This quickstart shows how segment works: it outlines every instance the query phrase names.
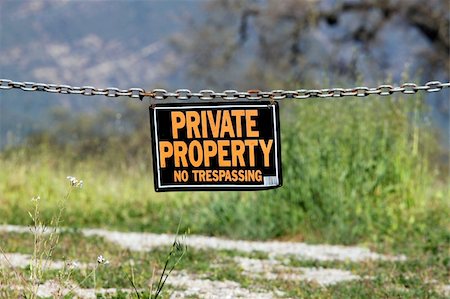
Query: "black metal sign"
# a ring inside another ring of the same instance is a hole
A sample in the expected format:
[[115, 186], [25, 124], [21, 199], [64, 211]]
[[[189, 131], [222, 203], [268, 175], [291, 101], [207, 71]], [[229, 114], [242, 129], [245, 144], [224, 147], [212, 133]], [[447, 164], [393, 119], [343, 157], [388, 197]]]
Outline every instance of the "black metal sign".
[[281, 171], [279, 115], [277, 102], [259, 102], [257, 103], [228, 103], [172, 104], [159, 105], [150, 108], [155, 190], [159, 191], [194, 190], [252, 190], [276, 188], [282, 185]]

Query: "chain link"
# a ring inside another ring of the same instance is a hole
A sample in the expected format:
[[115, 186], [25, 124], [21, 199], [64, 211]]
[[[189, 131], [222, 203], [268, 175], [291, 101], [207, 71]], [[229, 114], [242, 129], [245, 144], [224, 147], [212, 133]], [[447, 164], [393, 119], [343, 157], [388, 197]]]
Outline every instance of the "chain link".
[[170, 92], [164, 89], [155, 89], [148, 91], [141, 88], [120, 89], [115, 87], [99, 88], [88, 86], [79, 87], [59, 84], [52, 84], [29, 82], [18, 82], [7, 79], [0, 79], [0, 90], [20, 89], [24, 91], [40, 91], [52, 93], [71, 94], [78, 94], [86, 96], [101, 95], [109, 97], [117, 97], [121, 96], [140, 99], [141, 100], [146, 97], [159, 101], [169, 98], [173, 98], [177, 100], [190, 100], [193, 98], [208, 101], [219, 99], [229, 101], [244, 99], [256, 101], [259, 100], [270, 100], [274, 101], [286, 99], [330, 98], [353, 97], [365, 97], [371, 95], [387, 96], [395, 93], [414, 94], [420, 91], [433, 92], [437, 92], [450, 87], [450, 82], [442, 83], [439, 81], [430, 81], [423, 85], [418, 85], [414, 83], [405, 83], [397, 87], [385, 84], [371, 88], [363, 86], [345, 89], [341, 88], [321, 89], [276, 90], [269, 91], [253, 90], [244, 91], [228, 90], [221, 92], [216, 92], [212, 90], [201, 90], [197, 92], [193, 92], [188, 89], [178, 89], [174, 92]]

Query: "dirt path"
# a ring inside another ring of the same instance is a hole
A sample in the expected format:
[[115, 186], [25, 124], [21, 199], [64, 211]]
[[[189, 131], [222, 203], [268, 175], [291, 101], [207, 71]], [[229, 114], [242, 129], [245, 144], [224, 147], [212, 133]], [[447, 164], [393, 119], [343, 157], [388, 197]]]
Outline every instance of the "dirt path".
[[[366, 279], [347, 271], [339, 269], [312, 267], [293, 267], [283, 262], [283, 258], [289, 257], [301, 260], [362, 262], [368, 260], [378, 260], [397, 261], [405, 260], [406, 256], [389, 256], [380, 254], [363, 247], [351, 246], [323, 245], [313, 245], [304, 243], [271, 241], [264, 242], [256, 241], [233, 240], [195, 235], [189, 235], [186, 240], [189, 248], [216, 250], [232, 250], [237, 252], [234, 262], [242, 269], [242, 274], [252, 278], [269, 280], [310, 281], [322, 286], [326, 286], [347, 281]], [[230, 281], [213, 281], [200, 275], [196, 275], [181, 271], [170, 276], [168, 283], [178, 289], [172, 293], [172, 298], [183, 298], [196, 295], [202, 298], [271, 298], [286, 297], [283, 292], [275, 290], [267, 291], [242, 287], [238, 282]], [[172, 245], [175, 235], [161, 234], [110, 231], [101, 229], [83, 229], [79, 231], [87, 237], [92, 236], [99, 236], [125, 249], [136, 251], [150, 251], [155, 248]], [[7, 257], [12, 261], [13, 267], [28, 267], [31, 256], [14, 253], [7, 253]], [[81, 298], [95, 298], [95, 293], [112, 293], [115, 289], [95, 290], [84, 289], [77, 287], [75, 293]], [[1, 225], [0, 232], [17, 233], [30, 232], [30, 228], [22, 226]], [[42, 295], [47, 295], [57, 287], [54, 282], [49, 281], [42, 285], [40, 291]], [[260, 252], [267, 254], [268, 259], [256, 259], [245, 257], [245, 253]], [[55, 269], [61, 267], [61, 261], [53, 261], [49, 264]], [[5, 257], [0, 257], [0, 266], [5, 264]]]
[[[220, 238], [195, 235], [189, 235], [186, 240], [188, 247], [199, 249], [226, 250], [235, 250], [248, 253], [257, 251], [267, 253], [271, 257], [276, 257], [290, 255], [295, 256], [299, 259], [306, 259], [324, 261], [353, 261], [355, 262], [367, 260], [405, 260], [406, 256], [388, 256], [373, 252], [366, 248], [354, 246], [324, 245], [313, 245], [299, 242], [257, 241], [232, 240]], [[83, 229], [79, 231], [86, 236], [99, 236], [124, 248], [136, 251], [148, 251], [154, 248], [173, 244], [175, 236], [170, 234], [162, 234], [127, 232], [110, 231], [102, 229]], [[30, 228], [22, 226], [0, 225], [0, 231], [7, 232], [30, 232]]]

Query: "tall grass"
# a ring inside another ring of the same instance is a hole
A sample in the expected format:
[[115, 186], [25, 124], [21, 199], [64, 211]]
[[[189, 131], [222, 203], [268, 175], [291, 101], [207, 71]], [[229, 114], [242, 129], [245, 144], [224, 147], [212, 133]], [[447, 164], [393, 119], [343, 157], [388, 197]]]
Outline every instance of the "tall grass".
[[299, 107], [293, 114], [296, 120], [285, 126], [283, 148], [284, 160], [289, 163], [285, 170], [285, 188], [276, 193], [277, 196], [299, 208], [303, 215], [302, 222], [328, 240], [351, 242], [363, 239], [377, 241], [381, 238], [391, 238], [415, 222], [416, 212], [427, 207], [434, 195], [429, 194], [430, 188], [434, 184], [436, 177], [428, 161], [428, 155], [436, 151], [436, 145], [431, 129], [418, 115], [426, 115], [419, 97], [400, 98], [356, 100], [350, 101], [344, 105], [335, 102], [311, 103]]
[[284, 186], [277, 190], [255, 193], [239, 194], [219, 193], [210, 195], [210, 203], [201, 220], [208, 233], [215, 234], [219, 233], [236, 237], [256, 238], [279, 237], [292, 234], [301, 239], [327, 240], [331, 242], [350, 243], [367, 241], [372, 242], [392, 242], [401, 238], [406, 239], [411, 233], [426, 234], [430, 227], [424, 224], [426, 213], [435, 214], [436, 227], [445, 227], [445, 212], [449, 208], [445, 204], [445, 186], [440, 186], [435, 167], [429, 164], [430, 156], [439, 151], [432, 128], [425, 120], [428, 113], [422, 103], [422, 99], [418, 96], [405, 98], [371, 98], [365, 99], [304, 102], [296, 105], [292, 103], [282, 105], [282, 151]]
[[[111, 140], [101, 138], [102, 150], [78, 152], [73, 152], [76, 142], [66, 149], [58, 149], [50, 142], [34, 143], [33, 148], [17, 149], [0, 154], [0, 221], [6, 223], [29, 224], [23, 212], [22, 198], [27, 198], [37, 190], [43, 197], [59, 191], [55, 179], [70, 170], [93, 183], [67, 205], [65, 225], [78, 226], [102, 226], [127, 230], [145, 230], [159, 232], [176, 231], [176, 219], [183, 217], [183, 223], [194, 233], [254, 239], [281, 238], [296, 238], [302, 240], [346, 243], [407, 241], [409, 237], [425, 235], [432, 231], [445, 232], [447, 207], [445, 203], [447, 192], [429, 158], [439, 150], [433, 130], [425, 120], [428, 114], [423, 104], [423, 99], [417, 96], [336, 100], [281, 102], [282, 157], [284, 186], [275, 190], [255, 192], [185, 192], [157, 194], [153, 192], [148, 136], [147, 113], [144, 108], [141, 116], [141, 129], [137, 134], [125, 136], [120, 140], [111, 133]], [[51, 215], [56, 207], [49, 203], [42, 216]], [[90, 144], [83, 136], [78, 135], [80, 143]]]

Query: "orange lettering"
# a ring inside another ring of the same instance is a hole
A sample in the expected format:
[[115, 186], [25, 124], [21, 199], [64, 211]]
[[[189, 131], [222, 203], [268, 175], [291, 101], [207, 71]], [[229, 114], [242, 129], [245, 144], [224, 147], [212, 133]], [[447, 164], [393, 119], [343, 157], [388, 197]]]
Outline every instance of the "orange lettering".
[[245, 149], [245, 145], [243, 141], [239, 140], [232, 140], [231, 143], [232, 165], [233, 167], [238, 166], [238, 160], [239, 162], [239, 166], [241, 166], [245, 167], [245, 161], [244, 157]]
[[255, 166], [255, 154], [254, 149], [256, 145], [257, 147], [258, 141], [256, 140], [245, 140], [245, 145], [248, 146], [249, 150], [249, 162], [251, 167]]
[[174, 139], [178, 139], [178, 130], [184, 127], [185, 125], [185, 116], [183, 112], [179, 111], [173, 111], [171, 112], [172, 128], [172, 134]]
[[[181, 141], [175, 141], [173, 142], [174, 150], [174, 155], [175, 167], [180, 167], [180, 164], [184, 165], [182, 166], [184, 167], [188, 167], [188, 163], [186, 157], [187, 151], [188, 153], [188, 148], [185, 142]], [[181, 160], [181, 164], [180, 162]]]
[[[203, 160], [203, 155], [202, 146], [199, 141], [195, 140], [191, 142], [189, 146], [189, 159], [191, 163], [194, 167], [198, 167], [202, 164]], [[195, 156], [197, 156], [197, 159], [195, 159]]]
[[219, 133], [221, 116], [221, 110], [218, 110], [216, 113], [216, 117], [214, 120], [213, 111], [209, 110], [207, 113], [208, 118], [210, 127], [212, 132], [212, 135], [214, 138], [218, 138], [219, 137]]
[[[186, 120], [187, 134], [187, 138], [195, 138], [200, 138], [201, 136], [199, 128], [200, 120], [200, 115], [195, 111], [187, 111], [186, 114]], [[194, 137], [193, 136], [193, 131], [194, 133]]]
[[221, 138], [224, 138], [227, 132], [230, 138], [234, 138], [235, 136], [233, 127], [231, 119], [229, 110], [224, 110], [222, 116], [222, 125], [220, 135]]
[[269, 156], [273, 143], [273, 139], [268, 140], [267, 145], [265, 143], [263, 139], [260, 139], [259, 142], [262, 152], [263, 150], [264, 160], [264, 165], [265, 167], [269, 167], [270, 165]]
[[207, 118], [206, 112], [207, 111], [203, 110], [201, 112], [202, 133], [202, 137], [205, 138], [209, 137], [208, 136], [208, 133]]
[[170, 141], [160, 141], [159, 144], [160, 157], [161, 157], [160, 163], [160, 167], [165, 168], [166, 166], [166, 159], [172, 156], [173, 154], [173, 147]]
[[218, 142], [217, 140], [218, 150], [219, 166], [222, 167], [227, 167], [231, 166], [231, 162], [229, 160], [225, 160], [225, 156], [226, 158], [228, 155], [228, 150], [225, 150], [224, 147], [230, 145], [230, 140], [219, 140]]
[[205, 167], [209, 167], [210, 165], [210, 159], [215, 156], [217, 155], [217, 143], [211, 140], [204, 140], [203, 143], [204, 157], [204, 161]]
[[242, 137], [242, 125], [241, 118], [245, 116], [245, 111], [243, 110], [232, 110], [231, 113], [235, 118], [236, 122], [236, 137]]
[[259, 131], [253, 131], [253, 129], [256, 125], [256, 122], [253, 118], [252, 120], [252, 116], [258, 116], [258, 110], [246, 110], [246, 126], [247, 136], [250, 137], [259, 137]]

